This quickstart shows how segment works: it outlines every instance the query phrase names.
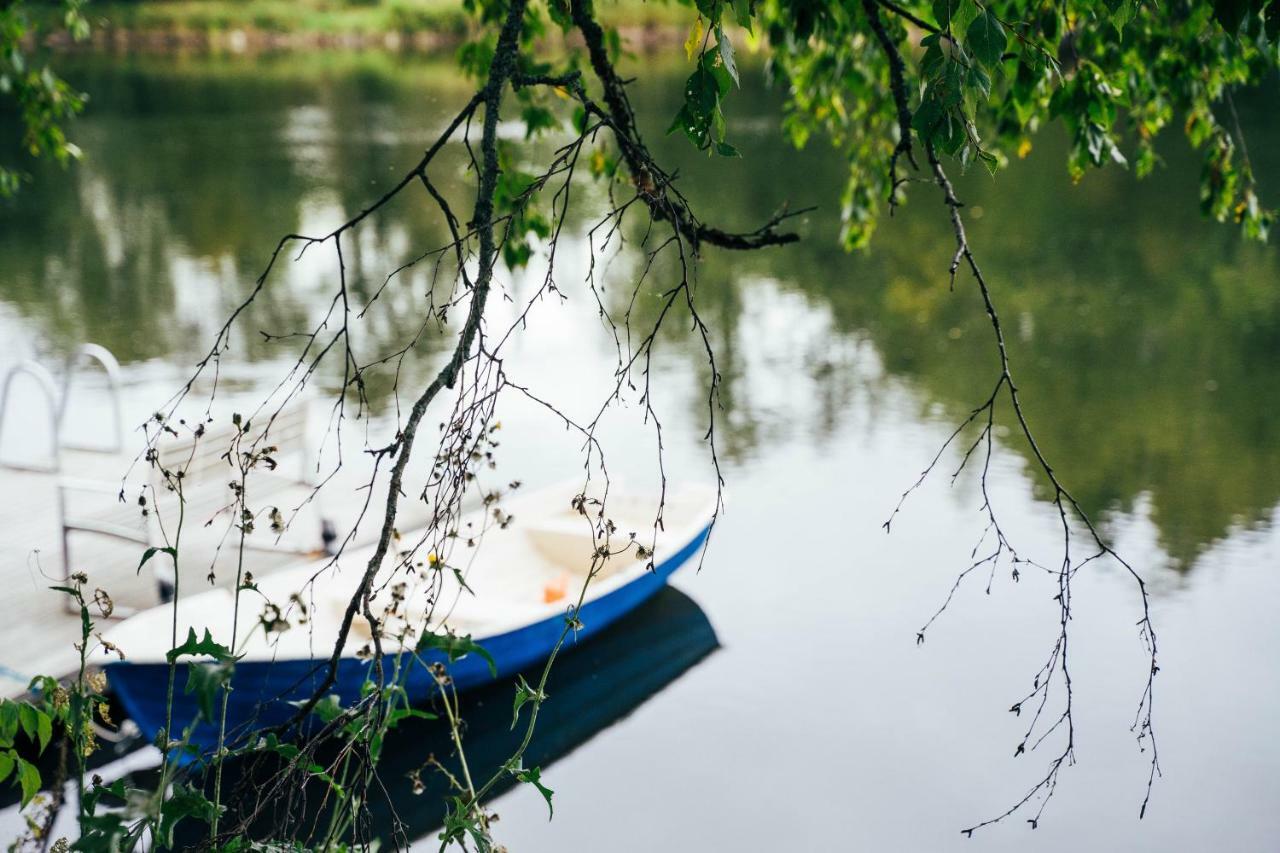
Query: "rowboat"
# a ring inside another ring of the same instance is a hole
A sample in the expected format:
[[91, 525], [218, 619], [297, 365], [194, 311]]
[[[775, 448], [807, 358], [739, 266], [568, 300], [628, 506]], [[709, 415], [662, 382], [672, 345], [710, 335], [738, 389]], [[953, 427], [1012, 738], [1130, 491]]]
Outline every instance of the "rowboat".
[[[716, 491], [696, 485], [668, 492], [663, 505], [663, 525], [654, 533], [657, 497], [611, 489], [604, 504], [605, 527], [595, 503], [575, 498], [578, 490], [563, 484], [480, 508], [460, 519], [448, 553], [388, 558], [375, 576], [371, 605], [383, 649], [382, 678], [400, 683], [410, 704], [426, 704], [445, 682], [461, 692], [517, 673], [546, 660], [558, 643], [579, 644], [653, 596], [675, 571], [697, 554], [708, 536], [716, 505]], [[187, 737], [190, 755], [215, 749], [221, 720], [221, 696], [212, 716], [200, 690], [187, 691], [191, 667], [214, 663], [203, 637], [235, 651], [226, 711], [227, 744], [242, 742], [259, 730], [292, 722], [300, 704], [324, 686], [332, 652], [349, 603], [374, 551], [371, 546], [328, 561], [313, 561], [280, 571], [240, 592], [238, 614], [235, 594], [221, 587], [189, 595], [128, 617], [104, 636], [125, 655], [106, 664], [109, 685], [132, 720], [152, 739], [172, 720], [172, 738]], [[345, 707], [359, 700], [374, 674], [369, 654], [374, 633], [369, 622], [357, 612], [325, 701]], [[171, 698], [169, 653], [174, 635], [193, 653], [177, 658]], [[397, 555], [423, 539], [422, 533], [399, 536]], [[607, 530], [610, 558], [595, 558]], [[235, 621], [235, 644], [228, 643]]]

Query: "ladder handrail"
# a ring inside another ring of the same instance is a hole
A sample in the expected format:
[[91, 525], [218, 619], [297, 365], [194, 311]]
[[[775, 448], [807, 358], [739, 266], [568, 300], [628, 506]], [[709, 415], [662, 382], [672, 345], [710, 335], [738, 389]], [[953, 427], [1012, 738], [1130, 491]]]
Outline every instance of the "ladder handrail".
[[78, 361], [87, 358], [100, 364], [107, 377], [113, 417], [114, 439], [108, 446], [61, 443], [59, 448], [109, 453], [120, 453], [124, 447], [122, 413], [120, 399], [120, 366], [113, 354], [103, 346], [92, 343], [84, 343], [67, 357], [57, 415], [59, 434], [64, 427], [72, 382]]
[[61, 405], [53, 375], [42, 364], [30, 359], [24, 359], [12, 366], [6, 374], [3, 386], [0, 390], [0, 439], [2, 439], [5, 424], [9, 409], [9, 396], [12, 384], [18, 375], [25, 373], [34, 379], [46, 398], [51, 440], [51, 462], [46, 464], [9, 462], [0, 457], [0, 466], [12, 469], [45, 473], [57, 473], [60, 469], [60, 415]]

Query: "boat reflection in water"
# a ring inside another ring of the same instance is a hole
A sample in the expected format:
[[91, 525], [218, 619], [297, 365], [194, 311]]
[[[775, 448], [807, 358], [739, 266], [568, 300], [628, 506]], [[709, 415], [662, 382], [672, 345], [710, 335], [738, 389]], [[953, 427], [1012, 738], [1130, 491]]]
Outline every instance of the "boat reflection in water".
[[[718, 639], [705, 613], [689, 596], [666, 585], [648, 601], [586, 641], [568, 645], [553, 666], [537, 725], [523, 761], [525, 767], [546, 767], [625, 716], [718, 648]], [[442, 773], [425, 764], [432, 754], [452, 770], [457, 766], [454, 746], [443, 720], [406, 719], [388, 734], [378, 771], [382, 782], [370, 787], [369, 815], [360, 822], [369, 836], [387, 841], [420, 838], [441, 826], [450, 789]], [[467, 692], [461, 697], [467, 763], [477, 783], [493, 774], [514, 752], [523, 736], [529, 710], [522, 712], [521, 724], [512, 729], [513, 702], [517, 680], [511, 677]], [[316, 780], [313, 788], [265, 807], [252, 824], [250, 834], [278, 832], [285, 827], [322, 834], [330, 819], [323, 811], [326, 785]], [[270, 769], [259, 766], [249, 769], [228, 762], [224, 788], [242, 793], [253, 790], [255, 778], [269, 776]], [[521, 674], [531, 684], [536, 684], [542, 672], [539, 665]], [[419, 770], [423, 787], [417, 795], [410, 775]], [[494, 794], [515, 784], [506, 773]]]

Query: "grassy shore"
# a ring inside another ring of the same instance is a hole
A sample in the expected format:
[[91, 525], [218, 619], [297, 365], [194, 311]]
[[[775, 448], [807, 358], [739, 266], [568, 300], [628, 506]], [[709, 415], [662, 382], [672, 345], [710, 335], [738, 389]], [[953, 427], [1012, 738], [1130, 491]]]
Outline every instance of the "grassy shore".
[[[85, 9], [93, 27], [93, 43], [102, 46], [203, 46], [227, 48], [288, 47], [379, 44], [422, 48], [445, 47], [462, 40], [474, 24], [459, 0], [131, 0], [92, 0]], [[657, 37], [666, 43], [690, 24], [691, 9], [670, 0], [608, 0], [597, 5], [601, 21], [638, 37], [641, 43]], [[56, 29], [56, 18], [50, 18], [46, 32]]]

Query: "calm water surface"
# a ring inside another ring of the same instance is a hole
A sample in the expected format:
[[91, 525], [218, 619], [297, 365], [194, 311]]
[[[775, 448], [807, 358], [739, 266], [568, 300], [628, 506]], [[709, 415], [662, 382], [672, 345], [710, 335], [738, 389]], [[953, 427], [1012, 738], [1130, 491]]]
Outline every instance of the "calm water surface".
[[[1078, 577], [1074, 642], [1079, 764], [1067, 771], [1038, 831], [1016, 820], [964, 842], [958, 830], [1004, 809], [1038, 778], [1043, 759], [1012, 756], [1021, 731], [1006, 708], [1024, 692], [1054, 636], [1054, 588], [1044, 577], [971, 583], [920, 648], [914, 634], [942, 600], [983, 527], [976, 479], [936, 477], [910, 501], [889, 536], [880, 528], [898, 496], [996, 376], [988, 326], [970, 286], [946, 287], [950, 242], [942, 209], [924, 186], [866, 254], [850, 257], [835, 247], [841, 162], [820, 144], [796, 153], [774, 134], [777, 99], [756, 80], [739, 100], [729, 126], [747, 156], [741, 162], [705, 162], [664, 142], [706, 218], [742, 227], [762, 220], [781, 201], [822, 207], [802, 221], [803, 244], [755, 255], [710, 255], [699, 265], [699, 297], [726, 384], [719, 432], [730, 501], [703, 568], [676, 583], [706, 613], [722, 647], [544, 772], [556, 795], [555, 821], [534, 790], [511, 791], [497, 802], [500, 836], [518, 850], [866, 849], [871, 850], [1270, 850], [1280, 848], [1277, 649], [1280, 594], [1280, 429], [1274, 416], [1280, 396], [1280, 255], [1197, 217], [1196, 163], [1171, 139], [1166, 169], [1144, 184], [1117, 170], [1070, 185], [1054, 138], [996, 179], [966, 178], [973, 240], [998, 292], [1021, 388], [1044, 448], [1083, 503], [1151, 582], [1163, 653], [1156, 712], [1163, 768], [1146, 821], [1137, 821], [1147, 765], [1128, 732], [1144, 669], [1134, 588], [1115, 567], [1098, 565]], [[72, 74], [94, 97], [74, 135], [89, 156], [75, 171], [43, 170], [17, 204], [0, 207], [0, 360], [56, 357], [81, 339], [108, 345], [124, 363], [129, 411], [138, 420], [167, 395], [259, 270], [278, 234], [340, 223], [411, 163], [467, 92], [444, 63], [378, 55], [337, 54], [259, 59], [78, 60]], [[588, 246], [579, 228], [561, 247], [564, 304], [542, 303], [507, 357], [512, 375], [584, 415], [609, 385], [612, 347], [580, 282]], [[233, 394], [259, 394], [288, 361], [255, 331], [296, 329], [323, 314], [335, 275], [331, 257], [308, 256], [280, 273], [237, 338], [227, 368]], [[662, 339], [656, 366], [670, 470], [678, 477], [705, 477], [705, 364], [696, 341], [675, 331]], [[1052, 563], [1058, 536], [1045, 485], [1030, 476], [1025, 448], [1010, 439], [993, 461], [993, 493], [1022, 549]], [[390, 269], [443, 238], [427, 207], [408, 199], [364, 228], [350, 258], [358, 294], [370, 294]], [[577, 446], [560, 426], [511, 400], [504, 408], [504, 475], [544, 483], [577, 469]], [[415, 330], [428, 273], [414, 270], [385, 296], [357, 343], [368, 353], [389, 350]], [[639, 483], [652, 477], [655, 445], [633, 406], [610, 421], [611, 468]], [[1271, 91], [1254, 98], [1245, 116], [1260, 175], [1280, 171], [1280, 129]], [[679, 91], [679, 69], [655, 69], [635, 95], [655, 141]], [[445, 341], [426, 340], [408, 379], [427, 374]], [[612, 269], [619, 295], [637, 263], [625, 252]], [[394, 410], [389, 381], [370, 387], [381, 416]], [[538, 286], [532, 274], [505, 282], [516, 303]], [[463, 153], [452, 150], [441, 181], [456, 179]]]

